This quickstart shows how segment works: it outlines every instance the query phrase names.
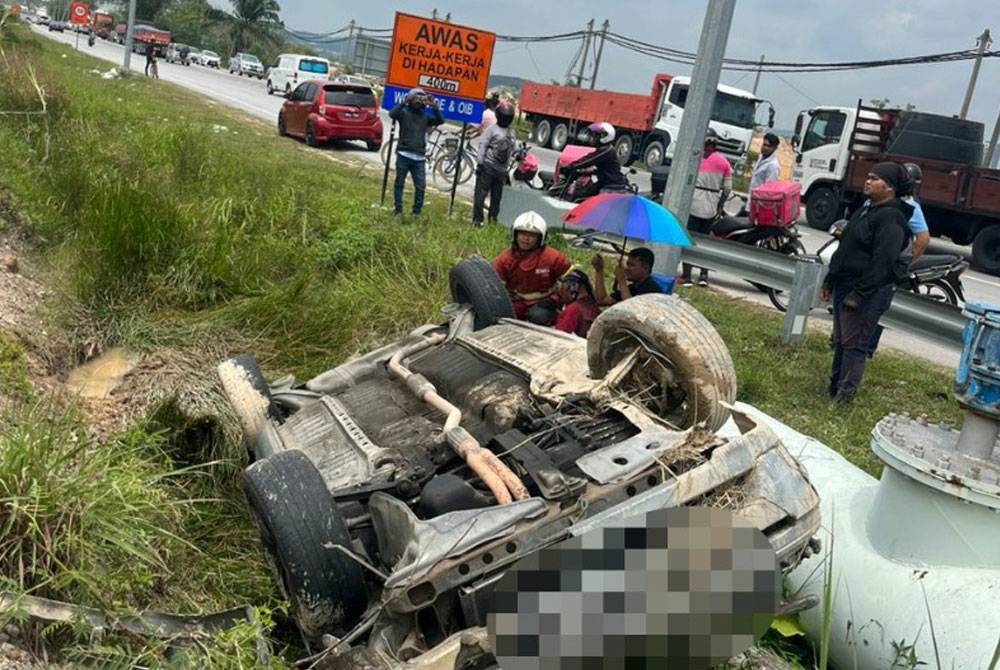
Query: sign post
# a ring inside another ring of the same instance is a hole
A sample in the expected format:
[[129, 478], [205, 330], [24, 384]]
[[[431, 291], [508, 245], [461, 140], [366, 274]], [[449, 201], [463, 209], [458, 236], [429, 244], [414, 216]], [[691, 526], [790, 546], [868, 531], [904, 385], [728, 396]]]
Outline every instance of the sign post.
[[[71, 3], [69, 12], [70, 16], [70, 23], [75, 26], [84, 26], [89, 24], [89, 4], [76, 0]], [[75, 47], [78, 51], [79, 45], [79, 29], [75, 29], [76, 36], [75, 41]]]
[[[463, 131], [455, 159], [455, 177], [452, 184], [449, 213], [451, 213], [462, 167], [462, 151], [464, 147], [464, 131], [469, 123], [480, 124], [484, 108], [492, 57], [496, 39], [494, 33], [397, 12], [395, 19], [392, 44], [382, 107], [390, 110], [403, 100], [410, 89], [417, 87], [424, 89], [435, 101], [445, 119], [463, 123]], [[383, 200], [391, 156], [383, 180]]]

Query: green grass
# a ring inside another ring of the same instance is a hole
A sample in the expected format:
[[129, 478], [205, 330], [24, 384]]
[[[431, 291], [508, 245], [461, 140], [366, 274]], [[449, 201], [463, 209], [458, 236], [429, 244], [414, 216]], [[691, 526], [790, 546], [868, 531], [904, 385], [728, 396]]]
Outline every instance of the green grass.
[[[447, 274], [457, 259], [475, 253], [491, 258], [509, 242], [504, 230], [470, 228], [466, 205], [449, 219], [444, 198], [432, 196], [422, 217], [397, 222], [379, 205], [379, 174], [370, 167], [334, 162], [339, 150], [309, 151], [297, 142], [276, 137], [272, 126], [205, 102], [201, 96], [140, 77], [104, 80], [89, 71], [108, 65], [8, 26], [0, 30], [0, 111], [39, 112], [45, 106], [46, 113], [6, 116], [0, 128], [0, 184], [30, 223], [29, 234], [56, 293], [61, 330], [80, 349], [86, 341], [150, 352], [165, 347], [213, 353], [196, 360], [200, 379], [209, 379], [217, 359], [246, 350], [255, 354], [268, 374], [294, 372], [300, 380], [436, 317], [448, 294]], [[0, 418], [10, 428], [0, 439], [0, 523], [14, 534], [0, 533], [0, 572], [20, 589], [105, 606], [204, 611], [248, 602], [268, 608], [279, 606], [238, 491], [241, 446], [216, 427], [188, 414], [181, 400], [168, 400], [140, 425], [100, 446], [88, 437], [76, 417], [53, 405], [31, 405], [28, 392], [19, 394], [18, 409]], [[927, 412], [932, 420], [959, 419], [949, 391], [950, 373], [882, 350], [872, 362], [859, 398], [850, 406], [832, 406], [824, 394], [831, 355], [825, 336], [811, 333], [803, 347], [787, 348], [779, 344], [780, 315], [709, 291], [684, 293], [714, 323], [731, 349], [740, 384], [739, 397], [836, 449], [874, 475], [880, 466], [867, 445], [872, 425], [889, 411]], [[23, 354], [12, 340], [0, 337], [0, 381], [25, 379]], [[159, 652], [130, 644], [89, 652], [128, 666]], [[588, 255], [569, 250], [571, 258], [589, 268]], [[217, 649], [240, 644], [238, 630]], [[128, 511], [129, 526], [116, 526], [122, 509]], [[219, 660], [203, 667], [228, 667]]]

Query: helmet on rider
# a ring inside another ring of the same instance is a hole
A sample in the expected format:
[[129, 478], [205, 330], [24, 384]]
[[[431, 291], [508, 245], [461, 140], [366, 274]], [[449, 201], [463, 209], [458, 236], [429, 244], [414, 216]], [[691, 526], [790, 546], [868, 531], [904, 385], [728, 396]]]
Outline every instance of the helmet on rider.
[[495, 110], [497, 125], [502, 128], [506, 128], [510, 126], [513, 121], [515, 115], [513, 106], [508, 102], [501, 102], [496, 108]]
[[517, 234], [520, 232], [532, 233], [538, 236], [537, 248], [544, 246], [547, 232], [547, 225], [543, 217], [535, 211], [527, 211], [518, 216], [514, 221], [512, 228], [512, 244], [517, 248]]
[[910, 162], [903, 165], [907, 175], [907, 184], [900, 190], [904, 191], [898, 195], [904, 196], [909, 195], [914, 196], [918, 193], [920, 185], [922, 181], [922, 170], [917, 164]]
[[596, 122], [587, 127], [591, 142], [596, 146], [612, 143], [617, 135], [615, 129], [609, 122]]

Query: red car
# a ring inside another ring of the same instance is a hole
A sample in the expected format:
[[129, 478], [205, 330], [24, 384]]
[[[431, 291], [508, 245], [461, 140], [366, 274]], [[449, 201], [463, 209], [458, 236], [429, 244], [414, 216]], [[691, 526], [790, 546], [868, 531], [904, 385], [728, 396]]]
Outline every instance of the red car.
[[364, 141], [369, 151], [378, 151], [382, 145], [383, 130], [377, 99], [372, 89], [367, 86], [334, 82], [327, 80], [311, 80], [300, 83], [290, 94], [280, 110], [277, 125], [279, 135], [290, 135], [303, 138], [308, 145], [313, 146], [335, 139]]

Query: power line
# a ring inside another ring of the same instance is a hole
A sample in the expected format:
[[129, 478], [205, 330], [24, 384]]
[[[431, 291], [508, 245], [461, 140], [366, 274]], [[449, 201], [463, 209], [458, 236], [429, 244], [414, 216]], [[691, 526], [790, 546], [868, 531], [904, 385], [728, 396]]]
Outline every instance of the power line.
[[792, 84], [779, 74], [775, 73], [775, 76], [781, 81], [789, 87], [807, 99], [814, 104], [818, 105], [822, 104], [819, 101], [813, 98], [797, 87]]

